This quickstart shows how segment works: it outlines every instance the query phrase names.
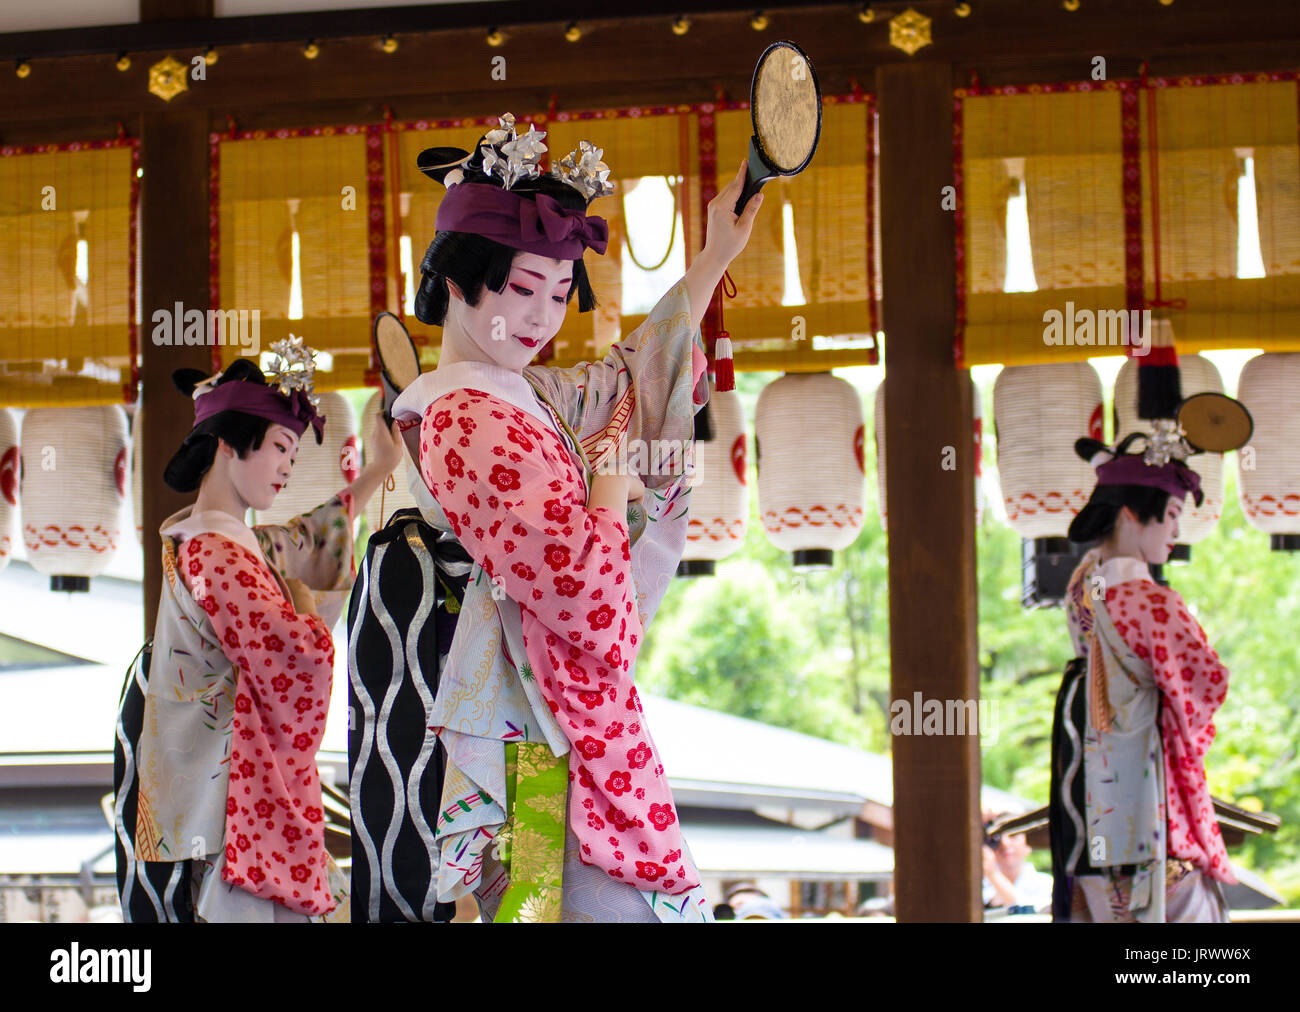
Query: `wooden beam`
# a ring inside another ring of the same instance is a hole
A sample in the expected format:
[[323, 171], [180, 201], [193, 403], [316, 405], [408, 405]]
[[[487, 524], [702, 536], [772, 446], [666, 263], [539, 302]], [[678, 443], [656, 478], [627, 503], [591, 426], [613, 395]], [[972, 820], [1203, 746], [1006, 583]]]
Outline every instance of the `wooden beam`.
[[146, 636], [152, 636], [162, 582], [161, 559], [157, 531], [168, 516], [194, 500], [194, 496], [171, 492], [162, 481], [163, 468], [193, 426], [193, 411], [171, 382], [172, 371], [186, 367], [211, 370], [210, 346], [155, 345], [151, 339], [153, 313], [157, 308], [171, 310], [177, 301], [189, 309], [207, 310], [209, 305], [208, 134], [206, 112], [154, 113], [141, 117], [141, 167], [143, 171], [140, 194], [142, 295], [141, 357], [142, 461], [142, 514], [144, 557], [144, 616]]
[[[473, 2], [333, 10], [212, 18], [212, 0], [141, 0], [142, 22], [117, 25], [0, 34], [0, 60], [127, 51], [149, 51], [268, 42], [319, 40], [361, 36], [408, 35], [473, 27], [499, 26], [504, 30], [543, 22], [562, 25], [572, 21], [588, 26], [600, 20], [609, 21], [609, 5], [598, 0], [556, 0], [544, 5], [525, 0], [509, 2]], [[754, 0], [641, 0], [637, 5], [638, 16], [656, 18], [665, 26], [676, 16], [736, 12], [749, 19], [755, 10]], [[827, 7], [826, 3], [787, 2], [782, 8]], [[853, 17], [854, 7], [833, 7]]]
[[159, 22], [194, 21], [206, 22], [214, 17], [214, 0], [139, 0], [140, 20], [136, 30], [157, 28]]
[[[970, 376], [954, 367], [955, 273], [953, 213], [941, 207], [942, 187], [952, 184], [952, 68], [940, 62], [881, 67], [876, 76], [880, 147], [880, 191], [886, 372], [886, 433], [891, 673], [891, 700], [903, 700], [910, 715], [919, 692], [922, 701], [977, 701], [977, 594], [975, 572], [973, 411]], [[980, 754], [978, 733], [892, 736], [895, 881], [899, 921], [977, 921], [981, 919], [979, 825]]]
[[[635, 18], [576, 17], [584, 31], [577, 43], [563, 41], [564, 12], [583, 8], [508, 4], [518, 20], [508, 21], [495, 5], [450, 5], [261, 18], [155, 22], [123, 28], [141, 34], [116, 36], [111, 29], [94, 29], [79, 51], [59, 32], [0, 37], [0, 126], [4, 143], [28, 142], [28, 133], [70, 116], [107, 124], [166, 108], [207, 108], [223, 123], [228, 112], [246, 126], [272, 126], [373, 119], [386, 103], [400, 119], [545, 109], [554, 94], [561, 109], [712, 100], [719, 85], [732, 97], [746, 97], [755, 57], [770, 41], [791, 37], [809, 50], [826, 92], [846, 91], [851, 78], [864, 82], [876, 66], [927, 60], [952, 64], [955, 84], [966, 85], [973, 71], [987, 84], [1087, 79], [1094, 55], [1106, 57], [1108, 77], [1133, 76], [1144, 59], [1155, 74], [1273, 70], [1295, 68], [1300, 47], [1300, 25], [1291, 0], [1242, 0], [1227, 11], [1215, 0], [1182, 0], [1171, 6], [1128, 0], [1090, 0], [1072, 14], [1054, 3], [1028, 4], [977, 0], [970, 18], [955, 18], [951, 3], [912, 3], [933, 17], [933, 43], [911, 58], [890, 44], [886, 16], [864, 25], [852, 4], [770, 7], [766, 29], [755, 32], [748, 23], [752, 12], [717, 0], [680, 37], [669, 30], [670, 14], [642, 7]], [[221, 59], [168, 106], [147, 92], [148, 67], [167, 52], [185, 63], [214, 43]], [[486, 45], [484, 29], [497, 16], [508, 38], [498, 49]], [[20, 80], [4, 64], [19, 57], [32, 59], [30, 75]], [[322, 38], [318, 59], [304, 60], [300, 47], [310, 37]], [[397, 32], [398, 51], [384, 54], [377, 43], [390, 30]], [[114, 67], [119, 50], [132, 54], [132, 67], [124, 73]], [[506, 79], [491, 77], [493, 57], [506, 58]], [[260, 30], [231, 35], [233, 22], [258, 22]]]

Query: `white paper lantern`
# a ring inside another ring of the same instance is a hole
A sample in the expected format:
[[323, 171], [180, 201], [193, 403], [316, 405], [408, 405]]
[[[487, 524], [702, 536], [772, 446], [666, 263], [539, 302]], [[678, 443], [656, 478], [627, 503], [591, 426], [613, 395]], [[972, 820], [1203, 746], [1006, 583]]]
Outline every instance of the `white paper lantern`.
[[142, 465], [143, 461], [142, 434], [143, 430], [142, 419], [142, 407], [138, 406], [131, 420], [131, 492], [134, 524], [137, 542], [143, 545]]
[[1004, 368], [994, 384], [994, 411], [999, 479], [1008, 522], [1022, 537], [1022, 605], [1026, 607], [1054, 606], [1063, 603], [1071, 574], [1077, 564], [1080, 548], [1067, 539], [1069, 524], [1090, 498], [1096, 479], [1095, 469], [1074, 452], [1074, 443], [1083, 435], [1102, 441], [1104, 434], [1101, 380], [1093, 367], [1085, 361]]
[[[389, 489], [387, 478], [365, 505], [364, 511], [369, 528], [372, 532], [380, 529], [396, 510], [419, 507], [410, 491], [409, 480], [421, 481], [417, 467], [410, 459], [410, 454], [403, 450], [401, 462], [390, 476], [394, 487]], [[364, 410], [364, 418], [373, 419], [382, 407], [382, 392], [376, 392], [368, 401]], [[367, 452], [364, 459], [370, 460]]]
[[[1194, 545], [1207, 536], [1218, 522], [1222, 514], [1224, 496], [1223, 454], [1204, 453], [1190, 456], [1185, 463], [1200, 476], [1204, 499], [1199, 507], [1189, 495], [1179, 521], [1179, 544]], [[1114, 398], [1116, 442], [1133, 432], [1151, 432], [1150, 424], [1137, 416], [1138, 368], [1137, 360], [1130, 358], [1122, 366], [1116, 378]], [[1180, 385], [1183, 398], [1205, 392], [1224, 393], [1223, 382], [1217, 369], [1211, 361], [1199, 355], [1179, 355]]]
[[260, 524], [281, 524], [324, 503], [350, 483], [359, 472], [361, 462], [353, 410], [348, 400], [336, 391], [319, 394], [318, 412], [326, 418], [323, 441], [318, 446], [313, 428], [308, 427], [301, 436], [297, 456], [289, 483], [277, 496], [271, 508], [257, 513], [256, 522]]
[[14, 545], [13, 539], [18, 513], [19, 491], [21, 464], [17, 422], [12, 412], [6, 408], [0, 408], [0, 571], [10, 562]]
[[686, 543], [679, 575], [712, 575], [715, 563], [730, 556], [743, 546], [748, 517], [747, 458], [747, 435], [743, 405], [736, 391], [716, 392], [711, 387], [709, 406], [715, 429], [714, 440], [695, 442], [695, 477], [692, 487]]
[[126, 417], [120, 405], [31, 409], [23, 419], [21, 495], [24, 539], [29, 562], [38, 571], [50, 575], [52, 590], [89, 590], [89, 579], [104, 571], [121, 541], [119, 519], [127, 482], [128, 452]]
[[1243, 368], [1238, 383], [1238, 397], [1254, 418], [1254, 430], [1250, 442], [1238, 452], [1239, 486], [1241, 505], [1248, 521], [1255, 528], [1271, 535], [1272, 548], [1300, 550], [1300, 353], [1265, 353], [1249, 360]]
[[760, 515], [769, 539], [779, 548], [794, 553], [794, 565], [801, 568], [830, 567], [833, 551], [848, 547], [863, 528], [865, 496], [864, 453], [865, 426], [862, 405], [855, 387], [830, 373], [784, 375], [761, 391], [755, 419]]
[[1003, 368], [994, 384], [994, 405], [999, 481], [1008, 522], [1024, 539], [1065, 538], [1071, 521], [1089, 499], [1096, 482], [1096, 471], [1075, 453], [1074, 444], [1082, 435], [1104, 440], [1101, 378], [1086, 361]]
[[[877, 388], [874, 407], [874, 439], [878, 485], [878, 507], [882, 528], [887, 530], [887, 490], [885, 458], [885, 399], [886, 377]], [[982, 522], [985, 504], [982, 467], [983, 422], [982, 397], [978, 387], [972, 380], [974, 457], [975, 461], [975, 522], [977, 526]]]

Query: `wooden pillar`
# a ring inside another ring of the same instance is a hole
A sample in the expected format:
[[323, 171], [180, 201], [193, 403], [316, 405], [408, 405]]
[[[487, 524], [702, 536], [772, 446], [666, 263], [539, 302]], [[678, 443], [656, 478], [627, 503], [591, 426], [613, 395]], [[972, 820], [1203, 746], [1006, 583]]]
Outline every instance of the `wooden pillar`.
[[[162, 308], [172, 314], [178, 301], [188, 311], [209, 309], [208, 116], [206, 110], [186, 110], [182, 94], [173, 110], [151, 94], [142, 96], [147, 111], [140, 116], [140, 165], [143, 173], [140, 193], [141, 321], [141, 408], [144, 420], [141, 449], [144, 627], [145, 636], [152, 636], [162, 583], [161, 559], [157, 531], [167, 517], [194, 500], [194, 494], [178, 495], [162, 484], [164, 466], [193, 426], [193, 411], [171, 383], [171, 373], [180, 367], [211, 369], [211, 347], [154, 344], [153, 312]], [[141, 21], [212, 17], [212, 0], [141, 0]]]
[[182, 495], [169, 490], [162, 481], [163, 468], [193, 426], [193, 410], [170, 381], [173, 370], [186, 366], [211, 371], [211, 347], [154, 344], [152, 313], [161, 309], [173, 314], [178, 301], [187, 310], [207, 310], [209, 304], [208, 209], [208, 118], [206, 112], [148, 113], [141, 117], [141, 214], [142, 324], [140, 330], [141, 365], [142, 453], [142, 535], [144, 555], [144, 582], [145, 636], [152, 636], [162, 582], [161, 557], [157, 533], [164, 519], [194, 500], [195, 494]]
[[[953, 211], [943, 209], [943, 187], [952, 185], [953, 100], [950, 65], [917, 61], [877, 68], [885, 341], [890, 605], [891, 701], [904, 701], [909, 722], [917, 697], [941, 702], [978, 700], [974, 508], [973, 406], [969, 374], [954, 366], [955, 271]], [[896, 909], [900, 921], [977, 921], [981, 919], [979, 825], [980, 752], [978, 734], [892, 735]]]

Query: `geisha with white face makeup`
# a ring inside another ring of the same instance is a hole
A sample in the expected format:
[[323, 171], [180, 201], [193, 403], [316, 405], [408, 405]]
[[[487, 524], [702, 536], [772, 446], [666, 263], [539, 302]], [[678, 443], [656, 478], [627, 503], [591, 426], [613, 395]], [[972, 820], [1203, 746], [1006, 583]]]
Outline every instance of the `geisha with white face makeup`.
[[1111, 451], [1092, 439], [1080, 440], [1075, 449], [1097, 469], [1097, 486], [1068, 529], [1071, 541], [1099, 543], [1078, 564], [1067, 589], [1066, 617], [1077, 653], [1087, 663], [1066, 670], [1054, 725], [1051, 824], [1056, 879], [1055, 914], [1060, 919], [1098, 921], [1226, 921], [1221, 885], [1235, 882], [1206, 782], [1204, 755], [1216, 735], [1213, 717], [1225, 700], [1229, 674], [1178, 591], [1154, 582], [1149, 566], [1165, 564], [1179, 535], [1179, 519], [1188, 496], [1199, 506], [1203, 500], [1199, 476], [1178, 457], [1148, 461], [1145, 454], [1125, 452], [1133, 436]]
[[[684, 549], [690, 475], [597, 473], [630, 440], [682, 445], [694, 436], [694, 414], [709, 397], [699, 325], [722, 273], [747, 242], [761, 199], [754, 198], [739, 217], [732, 211], [744, 182], [744, 164], [709, 205], [706, 246], [639, 327], [614, 345], [604, 359], [564, 369], [528, 365], [559, 331], [573, 297], [584, 314], [596, 304], [582, 255], [603, 253], [609, 236], [605, 220], [585, 213], [590, 202], [611, 192], [601, 150], [584, 142], [550, 173], [539, 172], [542, 133], [517, 134], [508, 114], [472, 154], [434, 148], [420, 156], [423, 171], [449, 188], [438, 209], [436, 234], [423, 261], [415, 315], [444, 329], [438, 368], [409, 385], [393, 406], [434, 507], [424, 513], [457, 539], [474, 562], [427, 725], [436, 729], [448, 763], [442, 798], [426, 812], [441, 851], [433, 886], [441, 903], [473, 895], [485, 920], [702, 920], [711, 917], [634, 684], [637, 651]], [[519, 838], [545, 841], [525, 878], [511, 876], [510, 849]], [[646, 525], [630, 533], [628, 502], [642, 496]], [[514, 807], [509, 799], [526, 793], [547, 804]], [[369, 722], [355, 733], [376, 736]], [[371, 881], [390, 873], [375, 865]]]
[[[153, 638], [129, 671], [116, 727], [115, 805], [119, 893], [126, 921], [272, 922], [346, 919], [348, 883], [324, 847], [322, 787], [316, 765], [331, 694], [334, 646], [330, 631], [351, 587], [355, 503], [369, 497], [400, 460], [400, 440], [378, 417], [367, 444], [371, 459], [354, 482], [313, 510], [280, 525], [247, 526], [246, 511], [268, 509], [291, 477], [301, 438], [308, 432], [319, 442], [325, 421], [316, 411], [308, 372], [295, 371], [270, 385], [254, 362], [239, 358], [214, 378], [193, 370], [178, 370], [173, 381], [193, 401], [195, 425], [164, 471], [164, 481], [177, 493], [199, 492], [195, 503], [167, 519], [160, 530], [164, 578]], [[310, 348], [286, 341], [283, 354], [310, 356]]]
[[563, 323], [573, 285], [573, 262], [520, 251], [511, 265], [505, 291], [498, 293], [484, 287], [476, 305], [470, 305], [454, 281], [447, 281], [451, 299], [444, 328], [440, 365], [467, 360], [488, 362], [518, 373], [554, 338]]

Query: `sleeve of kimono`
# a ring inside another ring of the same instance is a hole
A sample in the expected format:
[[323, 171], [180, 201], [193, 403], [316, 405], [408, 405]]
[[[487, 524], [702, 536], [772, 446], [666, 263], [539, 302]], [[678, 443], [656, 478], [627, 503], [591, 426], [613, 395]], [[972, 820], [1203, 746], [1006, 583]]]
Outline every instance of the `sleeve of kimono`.
[[[423, 475], [463, 547], [519, 606], [527, 663], [516, 657], [522, 678], [533, 678], [571, 745], [569, 824], [580, 843], [581, 859], [628, 883], [678, 893], [698, 885], [698, 876], [684, 855], [677, 816], [663, 767], [643, 719], [631, 667], [644, 629], [635, 602], [627, 525], [621, 511], [585, 508], [586, 487], [559, 441], [517, 408], [473, 390], [459, 390], [432, 404], [426, 413], [420, 438]], [[451, 444], [453, 413], [464, 434]]]
[[566, 369], [531, 367], [526, 371], [578, 435], [593, 466], [598, 466], [602, 455], [617, 448], [621, 438], [643, 441], [649, 455], [648, 473], [642, 476], [648, 489], [666, 487], [681, 470], [666, 463], [672, 453], [683, 453], [694, 432], [694, 413], [708, 400], [707, 363], [699, 327], [692, 330], [689, 298], [684, 278], [670, 289], [635, 330], [613, 346], [603, 360]]
[[1235, 882], [1205, 777], [1205, 756], [1217, 733], [1212, 718], [1226, 698], [1228, 674], [1198, 621], [1191, 615], [1178, 592], [1152, 583], [1130, 581], [1109, 592], [1107, 602], [1117, 630], [1131, 649], [1151, 666], [1161, 697], [1160, 719], [1165, 756], [1170, 855], [1192, 859], [1201, 869], [1222, 882]]
[[317, 616], [297, 613], [267, 571], [246, 548], [217, 533], [203, 533], [192, 538], [182, 547], [181, 571], [187, 587], [206, 612], [223, 651], [237, 671], [226, 820], [226, 873], [231, 884], [304, 913], [322, 913], [331, 908], [316, 757], [324, 733], [332, 680], [334, 649], [328, 626]]
[[351, 493], [344, 490], [321, 505], [280, 525], [260, 525], [253, 530], [265, 554], [286, 579], [298, 579], [315, 592], [315, 608], [331, 629], [336, 624], [346, 603], [356, 576], [354, 555], [353, 522], [355, 507]]
[[1068, 583], [1065, 602], [1066, 622], [1076, 657], [1086, 656], [1089, 637], [1093, 626], [1093, 577], [1099, 557], [1099, 549], [1094, 548], [1085, 554], [1075, 569]]
[[[627, 676], [642, 630], [635, 603], [626, 517], [606, 508], [587, 510], [585, 485], [561, 453], [552, 433], [549, 445], [537, 422], [514, 406], [474, 390], [459, 390], [437, 400], [426, 411], [421, 434], [421, 471], [461, 545], [508, 597], [536, 617], [557, 638], [582, 653], [567, 666], [551, 654], [548, 672], [537, 671], [538, 678], [555, 677], [570, 696], [597, 690], [598, 681], [616, 682]], [[457, 441], [442, 433], [453, 415], [461, 422]]]

